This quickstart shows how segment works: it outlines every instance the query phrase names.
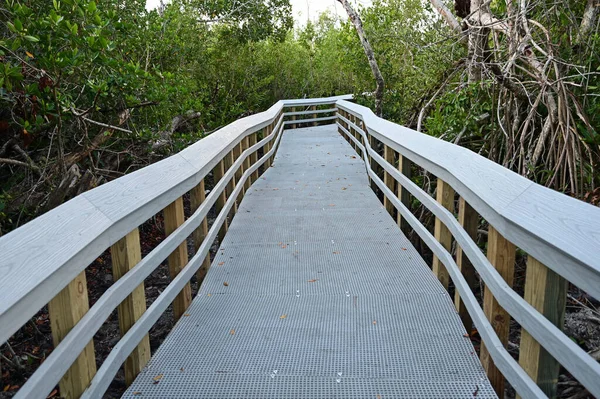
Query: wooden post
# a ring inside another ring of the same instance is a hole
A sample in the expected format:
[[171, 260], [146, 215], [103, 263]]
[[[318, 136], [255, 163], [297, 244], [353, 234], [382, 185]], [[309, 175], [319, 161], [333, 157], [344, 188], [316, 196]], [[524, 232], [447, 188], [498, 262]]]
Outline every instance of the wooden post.
[[[273, 127], [272, 125], [268, 125], [265, 131], [266, 137], [270, 136], [272, 131]], [[266, 152], [270, 151], [273, 145], [274, 138], [266, 144]], [[265, 163], [265, 170], [272, 165], [272, 157], [269, 157]]]
[[[233, 147], [233, 156], [231, 164], [235, 163], [240, 157], [242, 150], [243, 140]], [[232, 190], [233, 191], [241, 178], [241, 175], [243, 171], [243, 162], [233, 175], [235, 176], [233, 181]], [[232, 217], [237, 212], [239, 201], [243, 191], [239, 191], [241, 192], [235, 200], [232, 211]]]
[[[313, 115], [312, 113], [312, 118], [315, 119], [317, 118], [317, 114], [315, 112]], [[312, 105], [310, 109], [314, 111], [316, 110], [316, 106]], [[313, 121], [312, 124], [312, 126], [317, 126], [318, 123], [315, 121]]]
[[[410, 178], [411, 174], [411, 164], [409, 160], [403, 157], [400, 153], [396, 152], [398, 164], [397, 169], [404, 175]], [[403, 188], [400, 182], [397, 182], [397, 189], [396, 194], [397, 196], [408, 210], [411, 211], [411, 204], [410, 195], [409, 191]], [[399, 211], [397, 214], [397, 223], [400, 228], [404, 231], [408, 231], [410, 227], [408, 223], [402, 217], [402, 215]]]
[[[458, 220], [469, 236], [475, 241], [477, 237], [477, 231], [479, 220], [479, 216], [475, 210], [460, 196], [459, 203]], [[456, 256], [456, 262], [462, 274], [470, 287], [471, 291], [476, 287], [477, 281], [474, 267], [459, 245], [457, 245]], [[472, 320], [460, 296], [458, 290], [455, 291], [455, 306], [460, 317], [467, 332], [470, 333], [473, 326]]]
[[[395, 179], [389, 173], [384, 170], [384, 182], [387, 187], [395, 194]], [[384, 157], [387, 162], [394, 168], [394, 152], [391, 148], [384, 144]], [[393, 217], [395, 208], [392, 202], [388, 198], [388, 197], [384, 195], [384, 205], [389, 214]]]
[[[139, 230], [136, 228], [120, 240], [111, 246], [112, 267], [114, 280], [115, 282], [141, 261], [141, 254]], [[144, 282], [137, 287], [131, 293], [118, 307], [118, 312], [119, 324], [121, 336], [125, 335], [146, 310], [146, 300], [145, 295]], [[126, 384], [130, 385], [141, 371], [146, 365], [150, 359], [151, 355], [149, 339], [149, 335], [147, 333], [142, 340], [125, 361], [124, 366]]]
[[[297, 127], [296, 123], [292, 124], [292, 129], [296, 129]], [[297, 118], [296, 117], [296, 115], [292, 115], [292, 119], [294, 122]], [[296, 112], [296, 107], [292, 107], [292, 112]]]
[[[258, 133], [254, 133], [249, 136], [249, 145], [250, 147], [254, 145], [258, 142]], [[251, 154], [250, 159], [250, 165], [252, 165], [256, 164], [258, 157], [257, 152], [255, 151]], [[251, 184], [255, 182], [258, 178], [259, 173], [257, 168], [252, 174], [251, 177]]]
[[[165, 235], [168, 236], [180, 226], [185, 220], [183, 202], [182, 196], [165, 208], [163, 212], [164, 217]], [[174, 252], [169, 255], [168, 260], [169, 270], [171, 279], [175, 278], [184, 266], [188, 263], [187, 240], [185, 240], [176, 248]], [[173, 302], [173, 311], [176, 322], [185, 312], [191, 302], [191, 288], [188, 282]]]
[[[250, 155], [245, 159], [244, 164], [244, 173], [250, 168], [251, 164], [251, 155]], [[250, 136], [246, 136], [244, 140], [244, 151], [248, 149], [251, 146], [250, 141]], [[251, 176], [249, 176], [244, 185], [244, 191], [243, 189], [244, 196], [246, 191], [250, 188], [251, 183]]]
[[[190, 197], [190, 203], [191, 211], [195, 212], [206, 199], [205, 182], [203, 178], [200, 183], [191, 190]], [[199, 227], [192, 234], [195, 252], [197, 252], [208, 233], [208, 222], [207, 217], [205, 217]], [[196, 275], [199, 287], [210, 267], [210, 253], [208, 253], [205, 258], [202, 265], [198, 270]]]
[[[225, 169], [225, 160], [220, 160], [213, 170], [213, 184], [214, 186], [223, 178]], [[222, 192], [219, 195], [216, 202], [216, 211], [217, 215], [219, 214], [225, 205], [226, 199], [226, 195], [227, 187], [226, 186]], [[225, 235], [228, 229], [228, 222], [226, 218], [220, 230], [218, 236], [220, 242], [222, 242]]]
[[[516, 247], [502, 236], [491, 225], [488, 230], [488, 238], [487, 257], [490, 262], [504, 279], [508, 285], [512, 287], [514, 278], [514, 270]], [[498, 303], [487, 286], [484, 288], [483, 310], [503, 345], [507, 346], [510, 324], [510, 316]], [[483, 342], [482, 343], [480, 353], [481, 362], [493, 388], [500, 397], [504, 397], [504, 378], [501, 373], [496, 367], [488, 351]]]
[[[452, 213], [454, 212], [454, 189], [448, 184], [439, 178], [438, 177], [437, 182], [436, 198], [437, 202], [447, 209]], [[434, 236], [446, 250], [450, 252], [452, 247], [452, 235], [445, 225], [436, 217], [435, 221]], [[434, 273], [445, 288], [448, 289], [449, 285], [449, 274], [446, 268], [438, 258], [434, 254], [432, 269]]]
[[[566, 303], [567, 285], [566, 280], [531, 256], [528, 256], [527, 263], [524, 299], [534, 307], [559, 329], [563, 330]], [[549, 398], [555, 398], [557, 393], [557, 387], [560, 365], [526, 330], [522, 328], [520, 346], [519, 363], [523, 368]]]
[[[85, 271], [83, 271], [72, 281], [55, 297], [48, 304], [52, 335], [54, 346], [57, 346], [86, 313], [89, 309], [89, 303]], [[68, 398], [79, 398], [89, 384], [96, 373], [96, 369], [94, 345], [91, 340], [73, 364], [62, 378], [59, 384], [61, 397]]]

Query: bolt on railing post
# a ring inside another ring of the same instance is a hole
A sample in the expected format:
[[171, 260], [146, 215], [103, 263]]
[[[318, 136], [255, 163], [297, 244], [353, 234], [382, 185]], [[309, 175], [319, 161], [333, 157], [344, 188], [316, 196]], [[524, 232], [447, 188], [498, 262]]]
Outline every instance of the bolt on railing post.
[[[452, 213], [454, 213], [454, 200], [455, 190], [448, 184], [438, 177], [437, 181], [436, 198], [437, 202], [447, 209]], [[434, 235], [437, 241], [450, 253], [452, 246], [452, 235], [448, 229], [439, 218], [435, 217]], [[445, 288], [448, 289], [450, 277], [448, 271], [438, 257], [434, 255], [432, 267], [433, 272]]]
[[[461, 197], [459, 197], [458, 221], [473, 241], [476, 242], [478, 225], [479, 221], [479, 216], [475, 210]], [[456, 263], [461, 272], [472, 291], [473, 291], [477, 284], [477, 280], [474, 267], [459, 245], [457, 245], [456, 252]], [[455, 292], [455, 307], [463, 323], [467, 332], [470, 333], [473, 325], [472, 319], [457, 289]]]
[[[181, 196], [163, 210], [165, 234], [167, 236], [177, 229], [185, 221], [183, 200]], [[175, 278], [181, 270], [188, 262], [187, 240], [184, 240], [168, 257], [169, 272], [171, 279]], [[191, 302], [191, 289], [189, 281], [177, 296], [173, 302], [173, 314], [176, 321], [184, 314]]]
[[[205, 183], [204, 179], [190, 191], [190, 203], [191, 213], [195, 212], [206, 199]], [[208, 233], [208, 222], [207, 217], [205, 217], [199, 227], [192, 234], [195, 252], [197, 252]], [[210, 266], [210, 254], [207, 254], [201, 266], [196, 273], [198, 284], [199, 286], [201, 284]]]
[[[490, 225], [488, 231], [487, 257], [490, 262], [510, 287], [513, 287], [516, 249], [514, 245], [500, 234], [494, 227]], [[492, 293], [486, 285], [484, 290], [483, 301], [483, 309], [486, 316], [490, 322], [502, 344], [506, 347], [508, 342], [510, 323], [510, 314], [503, 309], [494, 297]], [[504, 397], [504, 378], [502, 374], [495, 365], [484, 343], [482, 342], [480, 353], [481, 362], [493, 388], [500, 397]]]
[[[48, 307], [53, 341], [55, 348], [62, 341], [69, 332], [89, 310], [89, 303], [86, 276], [84, 270], [50, 301]], [[90, 341], [83, 351], [62, 378], [59, 384], [61, 397], [68, 398], [78, 398], [83, 393], [90, 383], [96, 373], [96, 367], [94, 347], [93, 341]]]
[[[566, 280], [533, 257], [528, 254], [526, 273], [524, 299], [540, 312], [547, 319], [562, 330], [564, 322], [566, 304], [567, 286]], [[522, 328], [520, 345], [519, 362], [523, 368], [549, 398], [555, 398], [557, 394], [557, 387], [560, 365], [526, 330]]]
[[[136, 228], [116, 243], [111, 246], [111, 252], [113, 276], [114, 282], [119, 279], [141, 261], [141, 256], [140, 237], [138, 228]], [[118, 307], [118, 313], [119, 325], [121, 336], [125, 335], [146, 310], [146, 302], [144, 282], [137, 287], [131, 293]], [[129, 386], [149, 361], [151, 355], [149, 339], [149, 335], [147, 333], [125, 361], [124, 366], [126, 384]]]

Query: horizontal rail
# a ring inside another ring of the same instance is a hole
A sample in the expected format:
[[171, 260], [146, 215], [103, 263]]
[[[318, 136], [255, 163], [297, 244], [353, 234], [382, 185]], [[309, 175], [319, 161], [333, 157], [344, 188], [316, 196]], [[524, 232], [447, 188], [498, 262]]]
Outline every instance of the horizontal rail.
[[595, 298], [600, 299], [600, 214], [600, 208], [593, 206], [537, 184], [467, 149], [409, 129], [377, 117], [370, 109], [341, 99], [337, 104], [339, 108], [362, 119], [370, 134], [408, 159], [450, 184], [478, 213], [498, 230], [502, 235], [554, 271]]
[[308, 115], [319, 114], [324, 113], [328, 113], [337, 112], [337, 108], [328, 108], [330, 109], [310, 110], [301, 111], [289, 112], [285, 112], [284, 115], [285, 116]]
[[334, 104], [336, 100], [352, 96], [341, 96], [328, 98], [279, 101], [268, 110], [236, 121], [194, 144], [175, 155], [89, 191], [73, 199], [14, 231], [0, 237], [0, 245], [3, 255], [0, 261], [0, 275], [4, 276], [0, 283], [0, 343], [4, 342], [30, 318], [53, 298], [95, 259], [121, 238], [197, 185], [234, 146], [247, 136], [256, 132], [271, 124], [284, 108], [293, 106]]
[[[239, 168], [248, 156], [262, 146], [273, 139], [280, 128], [283, 117], [280, 117], [273, 133], [254, 145], [245, 150], [223, 177], [216, 185], [196, 211], [180, 226], [173, 233], [169, 235], [135, 266], [127, 273], [115, 282], [96, 302], [29, 379], [19, 391], [15, 398], [39, 397], [46, 397], [75, 360], [83, 349], [118, 305], [138, 286], [199, 226]], [[273, 149], [261, 157], [260, 167], [273, 152]], [[241, 190], [238, 183], [235, 189]], [[153, 308], [149, 308], [146, 313], [151, 312]], [[214, 242], [214, 236], [209, 242]], [[229, 198], [234, 200], [237, 196]]]
[[315, 118], [310, 119], [298, 120], [292, 120], [286, 121], [285, 120], [284, 125], [295, 124], [307, 123], [323, 121], [329, 121], [334, 120], [338, 117], [334, 116], [329, 117]]
[[[370, 177], [403, 217], [433, 252], [446, 266], [469, 311], [480, 334], [498, 367], [517, 390], [525, 398], [535, 398], [544, 397], [543, 393], [535, 383], [521, 368], [504, 347], [495, 333], [493, 328], [488, 320], [450, 254], [419, 221], [394, 194], [371, 168], [367, 154], [380, 157], [368, 144], [367, 148], [355, 138], [342, 125], [338, 124], [344, 133], [351, 138], [362, 152], [367, 172]], [[363, 130], [339, 114], [341, 120], [353, 126], [361, 135], [365, 143], [369, 143]], [[415, 193], [420, 192], [415, 189]]]
[[281, 136], [279, 133], [272, 148], [255, 164], [242, 174], [240, 180], [211, 227], [208, 234], [195, 255], [152, 304], [148, 309], [114, 347], [92, 381], [90, 386], [84, 393], [81, 399], [92, 399], [102, 396], [119, 370], [121, 365], [170, 304], [177, 294], [202, 265], [204, 259], [208, 253], [221, 227], [243, 188], [245, 182], [253, 172], [267, 160], [276, 150]]
[[[600, 365], [560, 330], [508, 286], [502, 277], [495, 269], [452, 214], [408, 178], [402, 174], [368, 145], [367, 152], [377, 163], [446, 225], [500, 305], [513, 316], [517, 322], [531, 334], [546, 350], [568, 370], [589, 390], [597, 396], [600, 392]], [[455, 262], [449, 254], [441, 256], [430, 246], [432, 250], [444, 264], [448, 270], [480, 333], [484, 327], [489, 329], [495, 338], [495, 333], [482, 311]], [[429, 243], [432, 236], [403, 205], [402, 209], [397, 208], [420, 236], [420, 229], [428, 234], [427, 239], [420, 237]], [[497, 360], [492, 352], [493, 359], [505, 376], [515, 386], [506, 373], [510, 370], [506, 367], [517, 367], [523, 375], [528, 376], [519, 365], [510, 366]], [[366, 134], [362, 129], [342, 115], [338, 115], [341, 120], [352, 126], [355, 131], [359, 132], [367, 143]], [[483, 335], [484, 341], [489, 349], [496, 344]], [[411, 218], [419, 223], [418, 228], [410, 223]], [[460, 287], [463, 281], [468, 291], [463, 292]], [[434, 238], [435, 247], [443, 248]], [[503, 355], [511, 357], [502, 346]], [[378, 176], [375, 183], [386, 193], [390, 189], [384, 190], [377, 182]], [[391, 202], [398, 201], [395, 195], [392, 195]], [[338, 124], [345, 134], [348, 130]], [[347, 133], [352, 140], [357, 141], [351, 134]], [[359, 148], [364, 150], [364, 146], [359, 143]], [[480, 320], [480, 311], [485, 320]], [[460, 278], [461, 284], [457, 283], [456, 278]], [[372, 171], [368, 168], [369, 175]]]

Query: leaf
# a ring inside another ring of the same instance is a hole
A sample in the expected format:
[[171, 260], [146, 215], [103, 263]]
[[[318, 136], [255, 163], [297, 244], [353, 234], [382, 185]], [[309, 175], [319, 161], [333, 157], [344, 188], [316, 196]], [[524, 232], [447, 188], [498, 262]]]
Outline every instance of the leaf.
[[342, 187], [342, 190], [347, 190], [347, 188], [346, 187]]
[[309, 283], [310, 281], [310, 283], [318, 281], [318, 279], [311, 279], [313, 280], [308, 280]]
[[282, 246], [280, 247], [284, 249], [288, 247], [287, 246], [286, 244], [282, 244], [284, 245], [280, 245]]
[[372, 324], [375, 325], [377, 324], [377, 321], [375, 320], [373, 320]]
[[133, 392], [133, 395], [138, 396], [138, 395], [142, 395], [142, 392], [138, 391]]
[[228, 282], [224, 282], [223, 285], [227, 287], [229, 286]]
[[31, 53], [27, 51], [25, 52], [28, 57], [30, 58], [34, 58], [34, 55]]
[[224, 264], [224, 262], [220, 262], [219, 261], [218, 266], [223, 266]]
[[24, 38], [29, 41], [32, 42], [39, 42], [39, 39], [33, 36], [27, 35], [25, 35]]
[[52, 398], [56, 396], [58, 392], [58, 391], [59, 390], [55, 389], [46, 397], [48, 398]]
[[186, 313], [182, 316], [187, 317], [191, 316], [190, 315], [189, 313]]
[[408, 250], [407, 249], [407, 248], [402, 247], [404, 248], [400, 248], [404, 251]]
[[96, 11], [97, 7], [96, 3], [93, 1], [91, 1], [88, 5], [88, 12], [92, 13]]
[[340, 254], [340, 251], [333, 251], [333, 254]]
[[230, 330], [230, 335], [235, 335], [235, 330], [233, 329]]
[[282, 314], [284, 315], [280, 316], [280, 319], [283, 319], [287, 318], [287, 314]]
[[156, 376], [153, 379], [153, 384], [158, 384], [161, 379], [163, 378], [163, 374], [160, 374]]

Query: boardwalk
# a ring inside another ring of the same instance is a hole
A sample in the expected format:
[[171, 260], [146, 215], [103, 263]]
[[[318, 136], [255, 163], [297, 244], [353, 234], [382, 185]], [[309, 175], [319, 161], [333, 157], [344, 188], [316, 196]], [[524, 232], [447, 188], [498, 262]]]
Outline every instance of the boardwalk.
[[131, 398], [205, 397], [210, 398], [388, 398], [395, 397], [418, 398], [484, 398], [495, 397], [449, 296], [385, 210], [369, 187], [364, 164], [336, 131], [335, 125], [285, 131], [273, 166], [253, 185], [245, 196], [196, 299], [125, 396]]

